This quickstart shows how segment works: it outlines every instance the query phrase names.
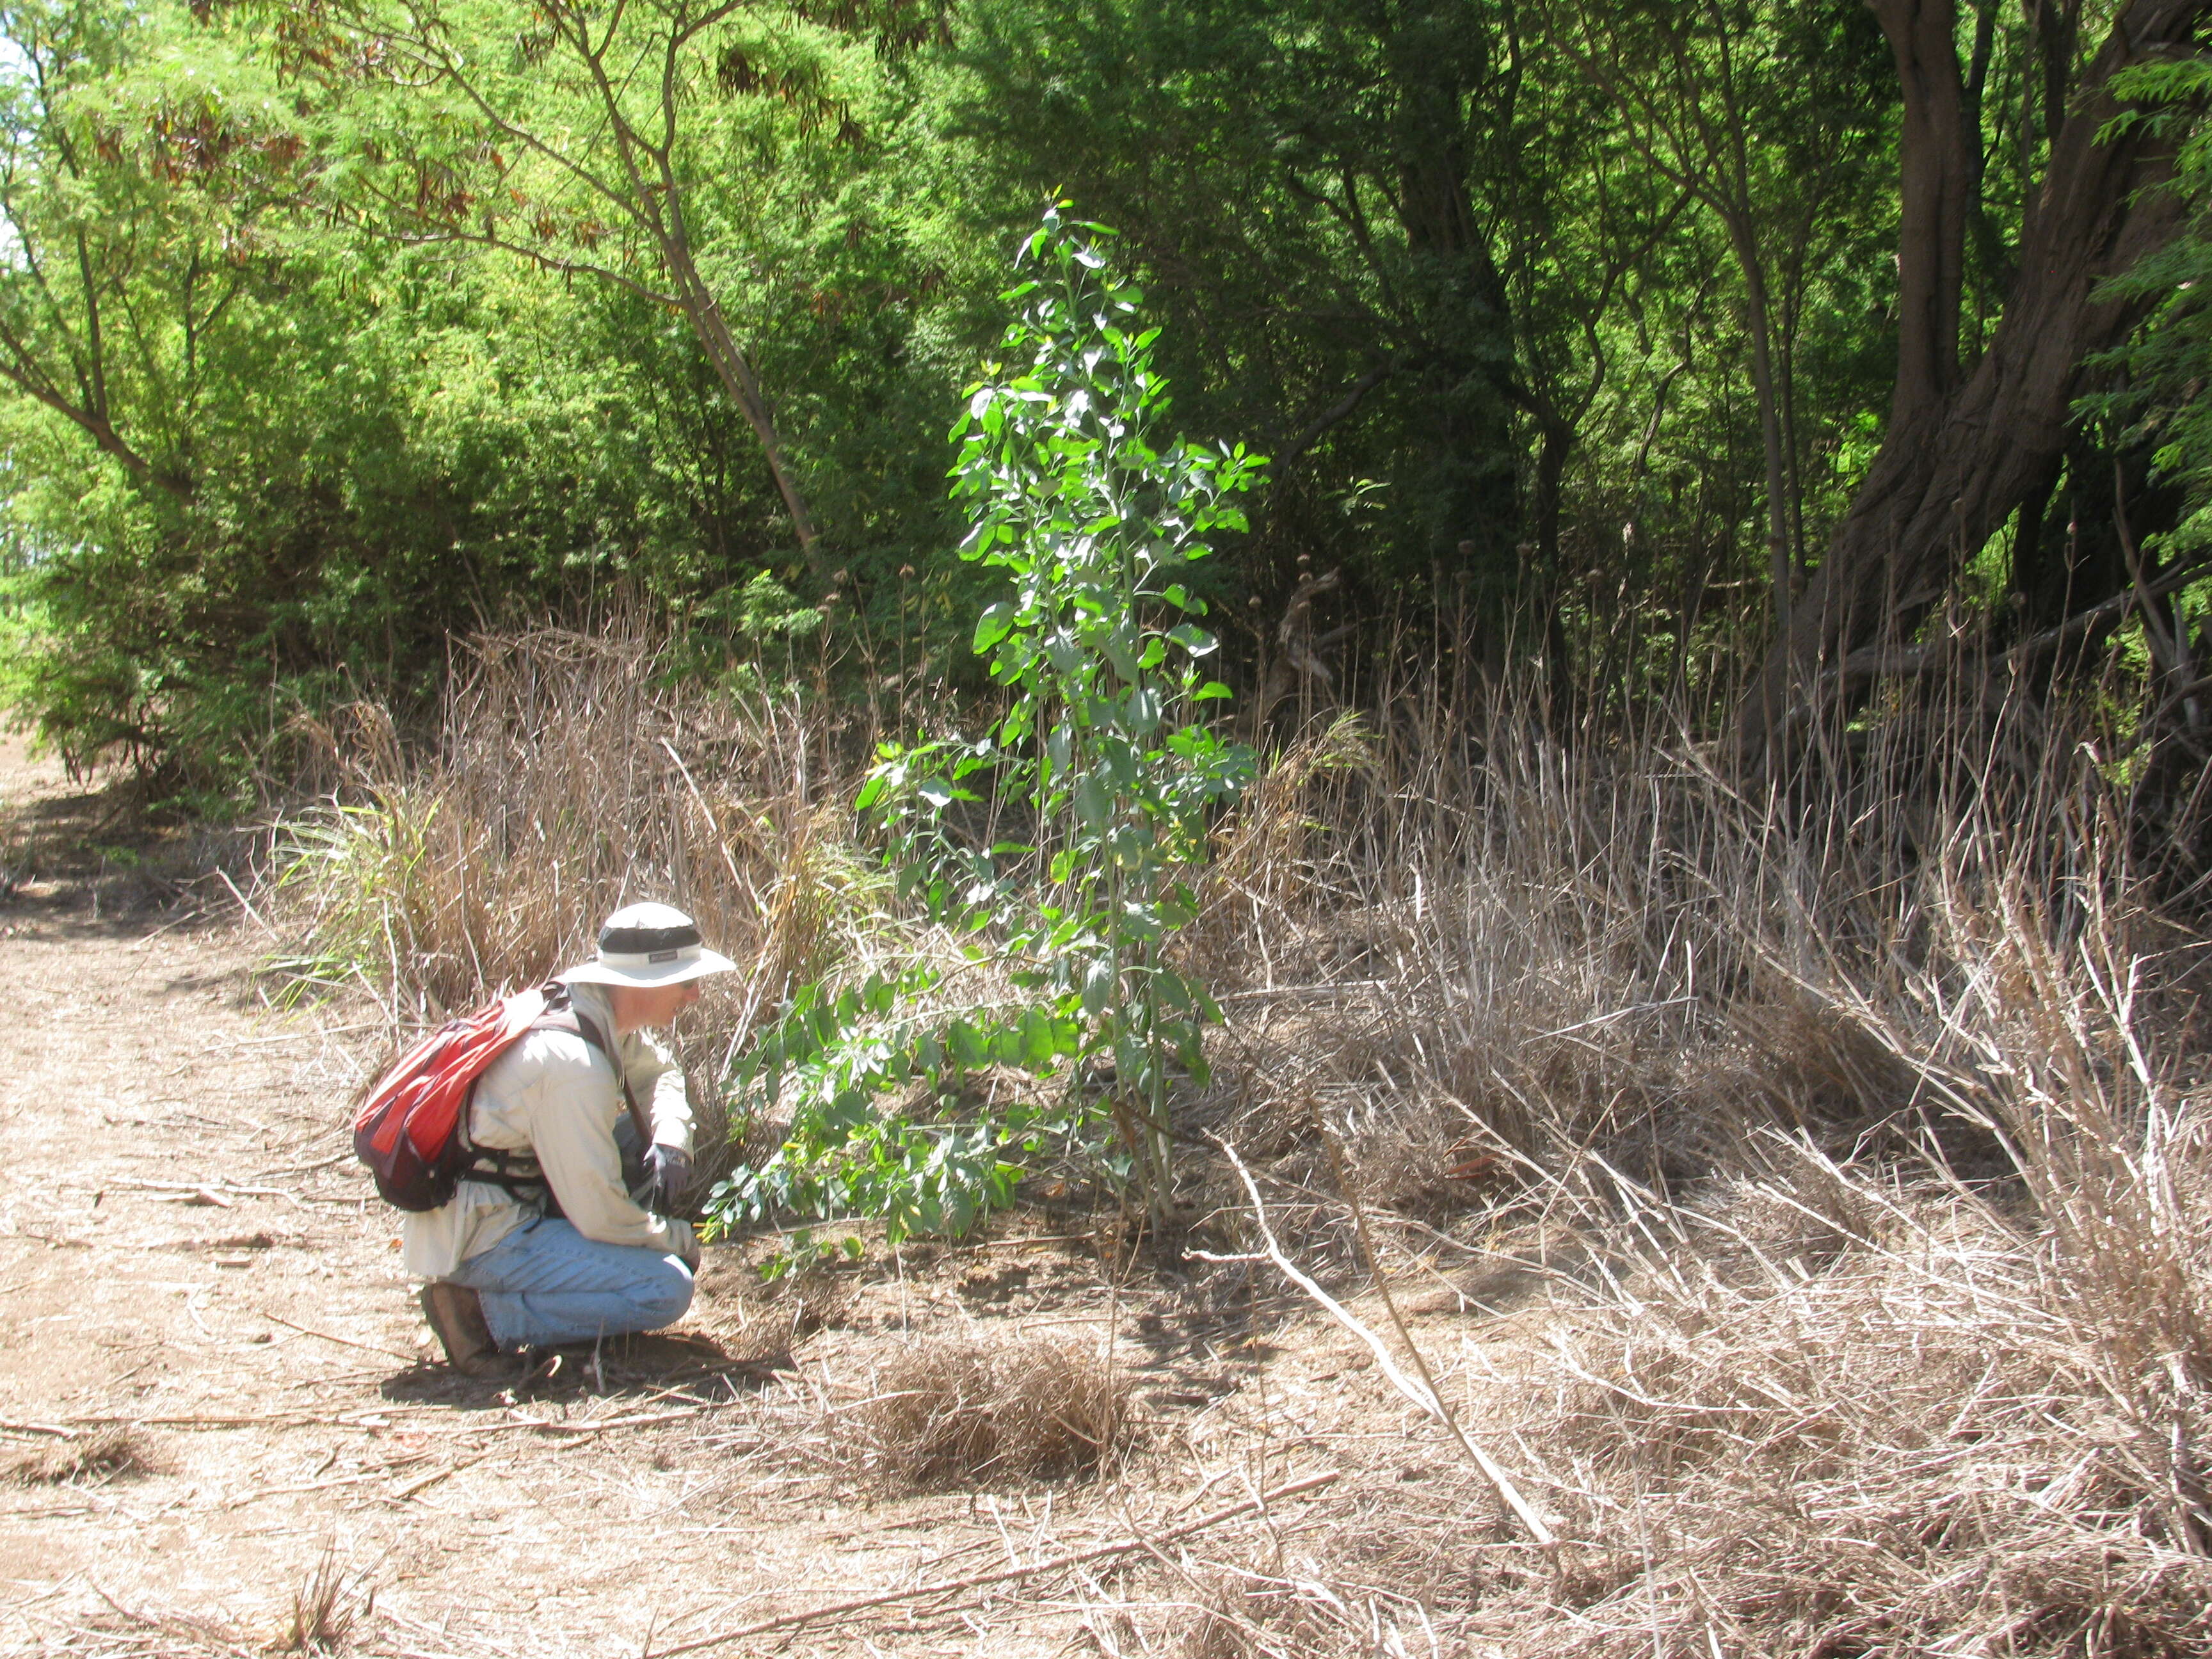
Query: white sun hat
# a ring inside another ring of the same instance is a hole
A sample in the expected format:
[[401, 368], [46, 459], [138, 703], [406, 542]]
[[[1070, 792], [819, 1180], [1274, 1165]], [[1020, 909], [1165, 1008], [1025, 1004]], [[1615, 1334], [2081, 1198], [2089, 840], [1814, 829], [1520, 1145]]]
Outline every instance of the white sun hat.
[[648, 902], [625, 906], [607, 917], [599, 933], [595, 958], [559, 975], [562, 981], [652, 988], [735, 969], [732, 961], [703, 946], [700, 933], [692, 918], [671, 905]]

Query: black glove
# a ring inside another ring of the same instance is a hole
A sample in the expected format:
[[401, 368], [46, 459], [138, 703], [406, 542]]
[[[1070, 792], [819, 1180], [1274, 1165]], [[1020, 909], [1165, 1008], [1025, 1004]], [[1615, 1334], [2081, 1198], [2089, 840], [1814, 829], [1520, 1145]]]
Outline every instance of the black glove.
[[690, 1156], [676, 1147], [657, 1143], [648, 1149], [644, 1158], [645, 1177], [635, 1194], [638, 1202], [647, 1209], [664, 1215], [675, 1214], [693, 1182]]

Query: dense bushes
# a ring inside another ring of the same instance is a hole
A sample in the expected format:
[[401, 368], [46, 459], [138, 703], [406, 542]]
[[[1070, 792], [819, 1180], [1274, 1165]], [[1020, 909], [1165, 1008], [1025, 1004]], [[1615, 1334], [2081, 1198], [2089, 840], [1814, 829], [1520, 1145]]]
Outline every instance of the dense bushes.
[[[1876, 12], [1856, 3], [1632, 15], [1552, 0], [1532, 14], [1484, 3], [1382, 17], [1322, 0], [1264, 15], [1205, 0], [989, 0], [952, 19], [902, 5], [792, 13], [651, 3], [609, 14], [610, 45], [556, 4], [524, 29], [499, 5], [248, 4], [11, 10], [3, 204], [25, 260], [0, 272], [0, 430], [17, 634], [0, 692], [76, 757], [116, 751], [222, 795], [258, 736], [358, 691], [405, 706], [434, 690], [448, 632], [562, 614], [626, 580], [718, 644], [731, 642], [761, 580], [825, 613], [843, 689], [963, 671], [975, 592], [943, 501], [946, 413], [999, 331], [998, 273], [1048, 190], [1120, 226], [1151, 293], [1184, 431], [1275, 456], [1253, 520], [1190, 584], [1215, 610], [1230, 682], [1333, 699], [1401, 641], [1446, 636], [1458, 681], [1540, 651], [1555, 677], [1614, 714], [1655, 691], [1736, 684], [1880, 447], [1896, 360], [1897, 88]], [[2185, 249], [2142, 278], [2157, 307], [2112, 411], [2039, 476], [2014, 526], [1978, 551], [1962, 598], [2039, 628], [2126, 585], [2112, 482], [2120, 462], [2130, 535], [2154, 562], [2180, 494], [2144, 488], [2152, 448], [2177, 477], [2201, 346]], [[1992, 337], [2072, 87], [2087, 86], [2099, 41], [1984, 10], [1960, 71], [1979, 132], [1970, 245], [1949, 262], [1962, 374]], [[592, 119], [585, 52], [665, 65], [676, 125], [626, 173], [608, 125], [644, 142], [661, 106], [641, 81]]]

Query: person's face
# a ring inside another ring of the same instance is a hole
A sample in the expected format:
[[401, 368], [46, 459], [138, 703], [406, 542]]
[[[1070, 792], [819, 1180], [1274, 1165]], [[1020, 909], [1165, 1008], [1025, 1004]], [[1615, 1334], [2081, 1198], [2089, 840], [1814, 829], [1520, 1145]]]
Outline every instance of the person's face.
[[671, 1024], [681, 1012], [700, 1000], [701, 988], [698, 981], [690, 980], [657, 987], [613, 986], [609, 988], [618, 1033]]

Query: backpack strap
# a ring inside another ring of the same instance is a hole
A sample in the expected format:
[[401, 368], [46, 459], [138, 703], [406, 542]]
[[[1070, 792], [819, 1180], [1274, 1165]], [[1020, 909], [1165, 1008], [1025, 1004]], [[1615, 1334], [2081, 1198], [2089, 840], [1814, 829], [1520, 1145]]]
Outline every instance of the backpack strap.
[[641, 1154], [649, 1152], [654, 1143], [653, 1127], [629, 1085], [618, 1050], [593, 1022], [575, 1007], [566, 986], [556, 983], [547, 989], [547, 1008], [532, 1028], [571, 1031], [607, 1058], [616, 1074], [617, 1082], [639, 1138]]
[[531, 1152], [476, 1148], [471, 1164], [459, 1172], [456, 1180], [499, 1186], [516, 1195], [550, 1194], [550, 1184]]

